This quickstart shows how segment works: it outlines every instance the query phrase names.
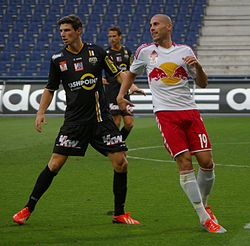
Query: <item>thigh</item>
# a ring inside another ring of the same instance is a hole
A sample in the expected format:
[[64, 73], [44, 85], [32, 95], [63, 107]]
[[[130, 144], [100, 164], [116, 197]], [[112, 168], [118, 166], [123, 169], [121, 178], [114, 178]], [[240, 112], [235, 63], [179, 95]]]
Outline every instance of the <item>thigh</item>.
[[97, 151], [106, 156], [107, 156], [108, 153], [113, 153], [118, 152], [127, 151], [127, 147], [125, 143], [122, 139], [122, 136], [118, 128], [115, 124], [112, 118], [107, 118], [109, 119], [106, 119], [102, 122], [98, 123], [97, 128], [95, 132], [95, 134], [91, 142], [92, 147], [96, 149]]
[[156, 115], [156, 120], [158, 124], [158, 127], [160, 131], [163, 138], [164, 144], [166, 148], [174, 159], [176, 156], [189, 150], [188, 141], [185, 131], [182, 124], [181, 118], [179, 118], [179, 112], [177, 111], [163, 111], [161, 112], [157, 112]]
[[133, 116], [127, 115], [128, 116], [123, 116], [124, 125], [129, 126], [131, 126], [132, 128], [134, 121]]
[[198, 110], [191, 110], [193, 111], [189, 111], [192, 124], [187, 128], [188, 139], [189, 143], [190, 151], [192, 154], [197, 153], [195, 152], [207, 151], [211, 150], [211, 145], [210, 140], [203, 121]]

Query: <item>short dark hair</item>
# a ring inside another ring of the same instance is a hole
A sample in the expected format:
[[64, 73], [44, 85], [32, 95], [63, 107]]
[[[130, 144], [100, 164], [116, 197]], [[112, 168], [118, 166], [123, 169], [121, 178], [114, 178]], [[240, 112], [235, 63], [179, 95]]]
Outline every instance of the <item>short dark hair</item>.
[[122, 33], [120, 27], [116, 26], [112, 26], [110, 27], [109, 27], [108, 31], [116, 31], [119, 36], [123, 34]]
[[71, 24], [74, 30], [78, 30], [80, 27], [82, 30], [83, 25], [81, 19], [77, 16], [72, 14], [72, 15], [65, 16], [61, 18], [58, 22], [59, 27], [62, 24]]

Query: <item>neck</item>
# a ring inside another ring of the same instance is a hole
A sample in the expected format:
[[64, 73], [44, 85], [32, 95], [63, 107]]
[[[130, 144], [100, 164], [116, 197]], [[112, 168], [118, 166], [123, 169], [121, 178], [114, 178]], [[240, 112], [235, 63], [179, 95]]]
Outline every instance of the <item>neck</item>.
[[162, 42], [158, 42], [161, 47], [169, 49], [167, 48], [170, 48], [172, 45], [172, 40], [163, 40]]
[[67, 50], [68, 50], [73, 53], [78, 53], [82, 48], [84, 44], [83, 44], [82, 40], [78, 40], [80, 41], [75, 42], [72, 44], [67, 46]]
[[111, 47], [113, 50], [119, 51], [122, 47], [122, 45], [120, 44], [118, 44]]

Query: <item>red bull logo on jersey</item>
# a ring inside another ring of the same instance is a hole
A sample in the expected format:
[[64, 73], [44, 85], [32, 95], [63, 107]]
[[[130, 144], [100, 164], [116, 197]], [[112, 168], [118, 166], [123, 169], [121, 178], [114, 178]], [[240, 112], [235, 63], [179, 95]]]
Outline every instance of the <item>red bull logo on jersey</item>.
[[154, 80], [158, 81], [159, 80], [166, 84], [171, 85], [177, 84], [182, 80], [186, 80], [188, 79], [188, 75], [186, 70], [181, 66], [176, 65], [178, 64], [172, 63], [164, 63], [159, 66], [160, 67], [155, 67], [149, 74], [149, 81], [151, 84], [152, 80]]

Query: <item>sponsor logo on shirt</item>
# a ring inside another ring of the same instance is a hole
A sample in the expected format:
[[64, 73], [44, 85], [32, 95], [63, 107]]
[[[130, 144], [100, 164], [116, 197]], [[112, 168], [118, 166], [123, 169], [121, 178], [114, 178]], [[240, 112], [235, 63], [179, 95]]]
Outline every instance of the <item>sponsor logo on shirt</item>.
[[80, 60], [80, 62], [76, 62], [74, 63], [74, 67], [75, 71], [82, 71], [83, 69], [83, 64]]
[[156, 81], [160, 80], [162, 82], [169, 85], [173, 85], [177, 84], [182, 80], [187, 80], [188, 78], [188, 74], [184, 67], [178, 65], [174, 63], [167, 62], [167, 63], [160, 64], [160, 66], [158, 67], [153, 68], [153, 69], [149, 74], [149, 82]]
[[116, 67], [111, 59], [107, 56], [105, 57], [105, 61], [107, 65], [111, 71], [113, 73], [117, 73], [118, 71], [117, 67]]
[[121, 56], [117, 56], [116, 59], [117, 62], [122, 62], [122, 57]]
[[158, 54], [155, 50], [151, 52], [153, 53], [150, 54], [150, 64], [153, 65], [157, 64], [158, 56]]
[[92, 65], [95, 65], [98, 61], [97, 57], [91, 57], [90, 56], [89, 61]]
[[82, 89], [82, 88], [86, 90], [91, 90], [95, 88], [98, 78], [96, 78], [93, 74], [89, 73], [86, 73], [81, 77], [79, 81], [75, 81], [71, 83], [68, 84], [69, 88], [70, 86], [71, 91]]
[[68, 70], [66, 61], [65, 60], [60, 62], [59, 61], [60, 70], [63, 72]]
[[63, 56], [63, 53], [58, 53], [60, 54], [55, 54], [52, 56], [52, 60], [54, 60], [58, 58]]
[[127, 69], [127, 65], [123, 63], [118, 66], [120, 67], [122, 71], [126, 71]]

